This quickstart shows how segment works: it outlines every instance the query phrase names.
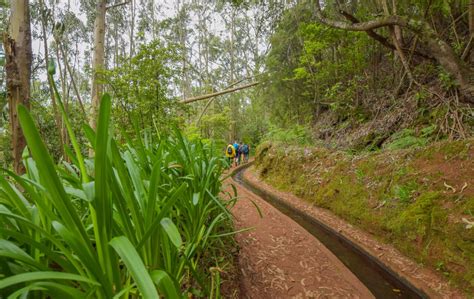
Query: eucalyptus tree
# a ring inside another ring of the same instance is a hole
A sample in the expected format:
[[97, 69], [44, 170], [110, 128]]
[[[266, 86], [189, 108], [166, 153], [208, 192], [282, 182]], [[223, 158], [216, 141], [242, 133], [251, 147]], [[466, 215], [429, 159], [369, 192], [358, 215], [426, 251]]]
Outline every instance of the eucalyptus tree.
[[6, 74], [7, 95], [8, 99], [10, 115], [10, 125], [12, 136], [12, 144], [13, 162], [14, 170], [18, 173], [24, 173], [24, 168], [21, 162], [23, 150], [26, 146], [26, 142], [18, 120], [17, 107], [21, 104], [29, 108], [30, 98], [30, 85], [32, 57], [31, 35], [29, 1], [25, 0], [12, 0], [10, 3], [10, 19], [8, 27], [8, 33], [4, 33], [3, 40], [6, 62], [5, 66]]
[[97, 113], [98, 106], [99, 108], [100, 97], [103, 92], [103, 85], [99, 81], [99, 72], [104, 68], [105, 54], [105, 35], [107, 0], [97, 0], [96, 5], [96, 12], [94, 24], [94, 41], [93, 52], [92, 69], [93, 73], [92, 84], [91, 105], [90, 122], [91, 127], [93, 128], [97, 127], [95, 122]]

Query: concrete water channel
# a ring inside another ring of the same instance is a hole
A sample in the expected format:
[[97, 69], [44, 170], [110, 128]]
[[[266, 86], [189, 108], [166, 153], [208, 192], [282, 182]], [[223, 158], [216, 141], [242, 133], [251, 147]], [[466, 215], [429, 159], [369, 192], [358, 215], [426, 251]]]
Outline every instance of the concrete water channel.
[[272, 194], [270, 194], [257, 186], [243, 179], [243, 172], [252, 164], [251, 163], [239, 168], [232, 175], [234, 181], [266, 201], [293, 220], [314, 236], [336, 256], [372, 293], [377, 298], [430, 298], [427, 294], [414, 286], [408, 281], [389, 268], [375, 257], [371, 255], [356, 244], [339, 233], [334, 229], [290, 205], [283, 200]]

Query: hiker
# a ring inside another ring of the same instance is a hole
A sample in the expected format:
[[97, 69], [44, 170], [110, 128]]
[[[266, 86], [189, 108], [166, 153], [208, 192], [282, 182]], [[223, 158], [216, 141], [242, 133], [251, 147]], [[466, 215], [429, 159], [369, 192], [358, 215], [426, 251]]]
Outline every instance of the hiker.
[[238, 166], [239, 150], [239, 145], [237, 141], [234, 141], [233, 148], [234, 146], [235, 153], [234, 158], [235, 166]]
[[244, 159], [244, 154], [243, 150], [244, 150], [243, 144], [241, 141], [239, 144], [239, 151], [238, 164], [241, 165], [239, 164], [243, 163]]
[[244, 143], [242, 147], [241, 153], [242, 151], [243, 159], [244, 163], [248, 163], [249, 157], [249, 152], [250, 150], [249, 145], [248, 145]]
[[225, 154], [226, 158], [227, 157], [229, 163], [229, 167], [230, 165], [231, 167], [236, 154], [234, 146], [230, 143], [227, 146]]

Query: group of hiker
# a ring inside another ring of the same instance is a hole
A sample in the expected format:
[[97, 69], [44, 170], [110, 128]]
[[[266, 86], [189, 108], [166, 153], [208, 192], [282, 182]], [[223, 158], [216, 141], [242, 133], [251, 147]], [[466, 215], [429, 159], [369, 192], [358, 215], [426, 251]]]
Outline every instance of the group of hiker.
[[229, 143], [226, 148], [225, 154], [229, 162], [229, 165], [233, 165], [237, 166], [241, 164], [241, 162], [246, 163], [248, 162], [250, 149], [249, 145], [241, 142], [239, 144], [236, 140], [233, 144]]

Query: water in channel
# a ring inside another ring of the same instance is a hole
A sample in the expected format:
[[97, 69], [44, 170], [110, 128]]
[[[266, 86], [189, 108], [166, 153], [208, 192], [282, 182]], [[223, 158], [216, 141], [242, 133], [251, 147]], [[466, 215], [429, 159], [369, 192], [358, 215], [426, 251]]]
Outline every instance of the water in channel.
[[361, 248], [331, 228], [289, 205], [282, 200], [254, 187], [241, 178], [244, 168], [238, 171], [233, 175], [234, 180], [253, 193], [257, 195], [266, 201], [299, 224], [314, 236], [334, 254], [349, 270], [353, 272], [360, 281], [373, 293], [376, 298], [429, 298], [424, 292], [414, 287], [414, 286], [391, 270], [386, 267], [375, 258], [370, 255]]

